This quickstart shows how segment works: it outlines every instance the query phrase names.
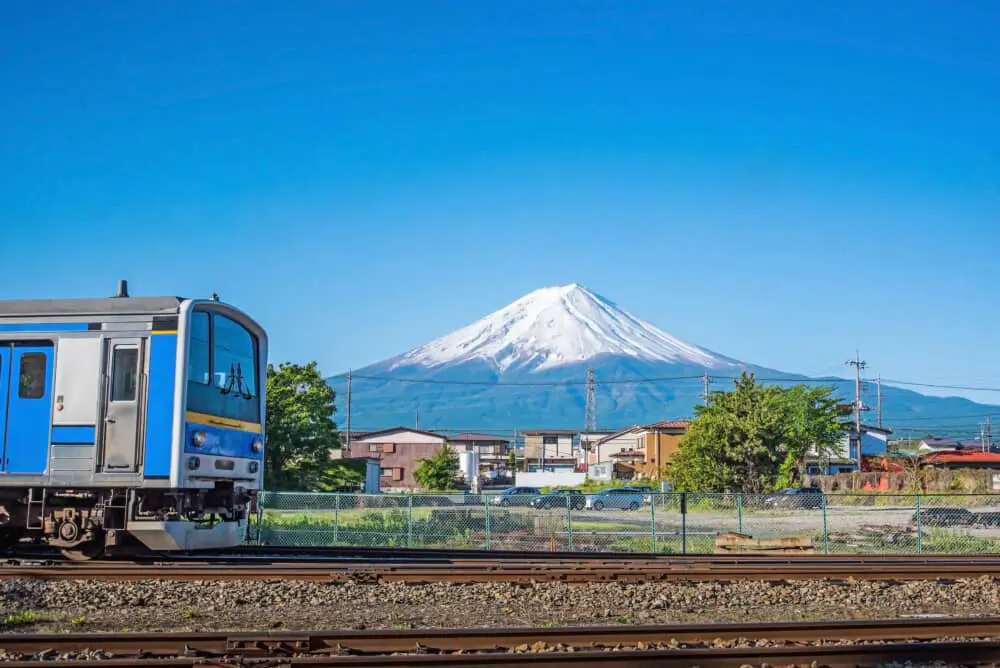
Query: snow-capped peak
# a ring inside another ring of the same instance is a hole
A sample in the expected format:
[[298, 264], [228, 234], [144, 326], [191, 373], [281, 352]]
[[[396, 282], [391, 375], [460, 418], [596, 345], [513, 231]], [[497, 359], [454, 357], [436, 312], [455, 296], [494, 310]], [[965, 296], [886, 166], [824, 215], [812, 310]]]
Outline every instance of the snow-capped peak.
[[493, 363], [500, 373], [515, 365], [540, 370], [581, 362], [605, 354], [627, 356], [643, 360], [693, 364], [708, 367], [730, 366], [732, 361], [680, 340], [631, 314], [579, 284], [573, 284], [539, 289], [472, 324], [410, 351], [396, 359], [393, 368], [412, 365], [435, 367], [479, 359]]

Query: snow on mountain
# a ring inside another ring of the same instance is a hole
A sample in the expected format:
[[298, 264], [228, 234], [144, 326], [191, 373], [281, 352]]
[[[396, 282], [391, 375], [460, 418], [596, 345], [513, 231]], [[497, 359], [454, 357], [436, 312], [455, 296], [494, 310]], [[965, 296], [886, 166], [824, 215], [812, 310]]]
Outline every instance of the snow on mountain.
[[[728, 389], [743, 368], [771, 382], [796, 383], [807, 377], [740, 362], [674, 337], [577, 284], [539, 289], [474, 323], [400, 355], [354, 371], [352, 390], [352, 425], [360, 430], [412, 424], [417, 420], [425, 428], [473, 431], [522, 428], [565, 428], [583, 426], [586, 378], [590, 369], [595, 370], [598, 425], [611, 428], [690, 416], [702, 399], [702, 374], [707, 368], [715, 390]], [[930, 397], [893, 387], [883, 387], [883, 403], [888, 425], [936, 426], [966, 424], [960, 417], [1000, 410], [961, 398]], [[853, 381], [837, 378], [824, 379], [846, 400], [853, 398]], [[346, 374], [330, 380], [343, 410]], [[875, 397], [863, 398], [873, 406]]]
[[513, 367], [526, 367], [537, 372], [578, 363], [604, 355], [622, 356], [644, 361], [696, 365], [714, 369], [739, 366], [739, 363], [678, 339], [578, 284], [542, 288], [471, 324], [401, 355], [393, 361], [390, 370], [414, 365], [431, 368], [478, 360], [486, 361], [502, 373]]

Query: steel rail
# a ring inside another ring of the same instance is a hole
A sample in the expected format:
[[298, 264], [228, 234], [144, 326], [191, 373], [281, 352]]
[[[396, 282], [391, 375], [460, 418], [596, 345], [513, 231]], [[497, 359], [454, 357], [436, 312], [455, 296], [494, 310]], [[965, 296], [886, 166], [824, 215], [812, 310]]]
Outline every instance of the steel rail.
[[[247, 666], [257, 659], [299, 665], [367, 666], [372, 665], [415, 666], [525, 666], [530, 661], [552, 666], [587, 664], [607, 666], [721, 666], [768, 663], [808, 663], [815, 660], [824, 665], [851, 665], [886, 660], [935, 660], [991, 661], [1000, 659], [1000, 642], [978, 639], [1000, 636], [1000, 618], [927, 618], [810, 623], [718, 624], [612, 627], [446, 629], [401, 631], [355, 631], [228, 633], [37, 634], [0, 636], [0, 648], [9, 654], [48, 655], [45, 666], [142, 665], [181, 666], [231, 662], [235, 658]], [[99, 661], [53, 661], [54, 655], [99, 650], [109, 656]], [[728, 642], [752, 643], [767, 640], [770, 646], [717, 647]]]
[[830, 564], [826, 562], [786, 564], [690, 564], [640, 559], [619, 562], [596, 559], [571, 562], [542, 562], [515, 561], [432, 563], [371, 563], [343, 564], [324, 562], [239, 563], [235, 564], [181, 562], [148, 564], [144, 563], [108, 562], [0, 565], [0, 579], [136, 581], [147, 580], [296, 580], [363, 583], [404, 582], [415, 584], [439, 582], [479, 583], [486, 582], [564, 582], [568, 583], [613, 582], [639, 583], [656, 581], [819, 580], [954, 580], [959, 578], [1000, 577], [1000, 563], [974, 563], [948, 562], [923, 564], [895, 563]]

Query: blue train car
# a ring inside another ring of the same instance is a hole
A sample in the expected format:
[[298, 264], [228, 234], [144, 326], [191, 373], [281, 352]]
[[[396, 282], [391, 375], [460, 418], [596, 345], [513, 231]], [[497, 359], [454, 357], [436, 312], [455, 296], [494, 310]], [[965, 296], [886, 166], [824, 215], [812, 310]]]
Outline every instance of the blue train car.
[[203, 300], [174, 297], [129, 297], [124, 280], [112, 298], [0, 301], [0, 545], [7, 547], [27, 537], [41, 540], [75, 559], [99, 557], [107, 548], [136, 541], [153, 550], [165, 551], [231, 547], [241, 542], [247, 519], [263, 481], [267, 339], [264, 329], [247, 314], [214, 298]]

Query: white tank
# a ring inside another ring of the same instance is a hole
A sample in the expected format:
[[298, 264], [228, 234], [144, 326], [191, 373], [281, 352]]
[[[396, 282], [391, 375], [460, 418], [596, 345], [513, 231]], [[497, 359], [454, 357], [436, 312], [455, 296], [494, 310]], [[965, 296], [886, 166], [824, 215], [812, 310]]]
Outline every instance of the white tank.
[[479, 453], [474, 450], [469, 452], [459, 452], [459, 466], [463, 479], [470, 484], [478, 474], [479, 464]]

